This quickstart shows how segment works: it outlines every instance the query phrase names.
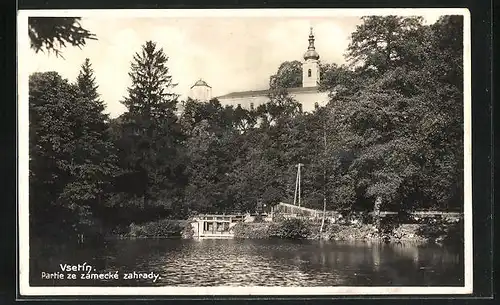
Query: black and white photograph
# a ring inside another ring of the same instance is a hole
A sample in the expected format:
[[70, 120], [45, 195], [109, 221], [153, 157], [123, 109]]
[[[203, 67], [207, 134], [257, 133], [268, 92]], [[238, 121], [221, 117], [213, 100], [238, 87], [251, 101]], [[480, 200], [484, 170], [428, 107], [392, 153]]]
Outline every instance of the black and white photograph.
[[467, 9], [241, 9], [175, 10], [20, 10], [18, 15], [19, 279], [21, 296], [121, 295], [325, 295], [472, 294], [472, 239], [470, 17]]

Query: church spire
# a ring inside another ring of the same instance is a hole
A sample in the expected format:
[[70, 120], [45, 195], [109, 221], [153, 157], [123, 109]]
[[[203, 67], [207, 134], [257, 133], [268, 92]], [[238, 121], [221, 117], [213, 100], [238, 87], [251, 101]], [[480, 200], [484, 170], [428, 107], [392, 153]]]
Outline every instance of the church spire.
[[310, 27], [309, 41], [309, 45], [308, 50], [315, 50], [314, 42], [315, 38], [314, 40], [313, 30], [313, 27]]
[[314, 44], [315, 39], [314, 36], [313, 31], [313, 27], [310, 27], [310, 32], [308, 42], [309, 40], [309, 44], [307, 52], [304, 55], [304, 59], [306, 60], [310, 59], [317, 60], [319, 59], [319, 54], [316, 52]]

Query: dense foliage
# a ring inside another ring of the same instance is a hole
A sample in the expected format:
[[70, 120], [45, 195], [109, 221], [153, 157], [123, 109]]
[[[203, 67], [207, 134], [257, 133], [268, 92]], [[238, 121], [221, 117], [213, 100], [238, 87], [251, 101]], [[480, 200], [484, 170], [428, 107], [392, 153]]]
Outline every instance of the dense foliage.
[[95, 35], [80, 25], [80, 17], [28, 17], [28, 33], [30, 40], [30, 46], [36, 52], [43, 51], [54, 52], [57, 56], [61, 56], [61, 49], [67, 46], [67, 44], [74, 46], [81, 47], [85, 46], [87, 40], [92, 39], [96, 39]]
[[271, 76], [270, 75], [269, 84], [270, 88], [287, 88], [302, 87], [302, 72], [303, 74], [302, 63], [296, 60], [294, 61], [286, 61], [281, 64], [278, 69], [277, 73]]
[[159, 238], [176, 237], [180, 237], [183, 231], [186, 226], [186, 222], [164, 219], [163, 220], [146, 222], [140, 225], [136, 225], [135, 223], [131, 223], [124, 237], [141, 238]]
[[290, 218], [292, 219], [287, 219], [280, 223], [275, 233], [277, 237], [285, 239], [304, 239], [308, 237], [311, 233], [310, 226], [307, 222], [301, 219], [297, 218]]
[[77, 84], [71, 84], [64, 80], [56, 72], [36, 73], [30, 76], [30, 165], [30, 213], [37, 216], [30, 218], [36, 228], [51, 226], [58, 231], [66, 229], [73, 231], [83, 231], [98, 227], [99, 221], [93, 216], [100, 212], [107, 201], [113, 177], [117, 170], [116, 156], [106, 123], [107, 116], [102, 113], [103, 105], [98, 97], [90, 64], [88, 60], [82, 67]]
[[[184, 219], [196, 213], [226, 213], [265, 210], [277, 202], [293, 202], [297, 162], [302, 164], [302, 202], [304, 206], [322, 209], [325, 202], [327, 210], [372, 211], [376, 202], [381, 210], [437, 209], [441, 210], [460, 209], [463, 198], [463, 123], [462, 16], [445, 16], [429, 27], [418, 18], [388, 17], [366, 17], [353, 34], [347, 53], [348, 65], [323, 64], [321, 89], [330, 92], [330, 102], [311, 113], [304, 113], [299, 104], [287, 92], [287, 88], [300, 86], [301, 68], [296, 62], [285, 62], [271, 78], [269, 102], [254, 109], [225, 106], [215, 99], [206, 103], [190, 100], [180, 102], [173, 92], [175, 76], [170, 75], [167, 55], [150, 40], [133, 57], [129, 74], [132, 83], [123, 102], [128, 111], [112, 121], [104, 114], [90, 63], [86, 61], [75, 84], [63, 80], [56, 72], [36, 73], [30, 77], [30, 210], [35, 231], [50, 224], [58, 228], [66, 226], [80, 232], [84, 227], [121, 226], [148, 227], [147, 223], [167, 218]], [[290, 223], [287, 235], [303, 235], [301, 224]]]
[[235, 225], [233, 231], [234, 229], [235, 238], [256, 239], [278, 238], [285, 239], [306, 239], [312, 237], [317, 228], [317, 225], [302, 219], [296, 218], [291, 219], [285, 219], [273, 222], [254, 222], [248, 223], [242, 222]]

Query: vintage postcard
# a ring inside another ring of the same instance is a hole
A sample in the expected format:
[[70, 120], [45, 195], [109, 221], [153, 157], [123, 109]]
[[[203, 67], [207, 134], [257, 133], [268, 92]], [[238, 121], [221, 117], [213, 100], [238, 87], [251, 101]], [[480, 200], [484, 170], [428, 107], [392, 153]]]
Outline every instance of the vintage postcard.
[[18, 13], [19, 289], [20, 296], [123, 295], [280, 295], [381, 295], [472, 294], [472, 237], [470, 15], [467, 9], [244, 9], [236, 10], [25, 10]]

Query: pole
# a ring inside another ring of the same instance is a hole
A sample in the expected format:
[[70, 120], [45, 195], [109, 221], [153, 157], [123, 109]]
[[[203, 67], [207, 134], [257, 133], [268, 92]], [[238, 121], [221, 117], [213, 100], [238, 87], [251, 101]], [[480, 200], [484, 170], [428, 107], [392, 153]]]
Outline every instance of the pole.
[[293, 205], [296, 205], [297, 196], [299, 181], [299, 172], [297, 172], [295, 187], [294, 200]]
[[324, 153], [323, 163], [323, 167], [324, 171], [323, 170], [324, 178], [324, 187], [323, 191], [324, 199], [322, 223], [320, 229], [320, 233], [322, 233], [325, 221], [326, 207], [326, 195], [327, 185], [326, 181], [327, 177], [326, 168], [327, 145], [326, 136], [326, 119], [323, 126], [323, 127]]
[[325, 221], [326, 207], [326, 197], [324, 197], [323, 215], [322, 220], [322, 221], [320, 229], [320, 233], [322, 233]]
[[301, 168], [303, 165], [304, 164], [300, 163], [298, 165], [298, 207], [302, 206], [301, 205]]

